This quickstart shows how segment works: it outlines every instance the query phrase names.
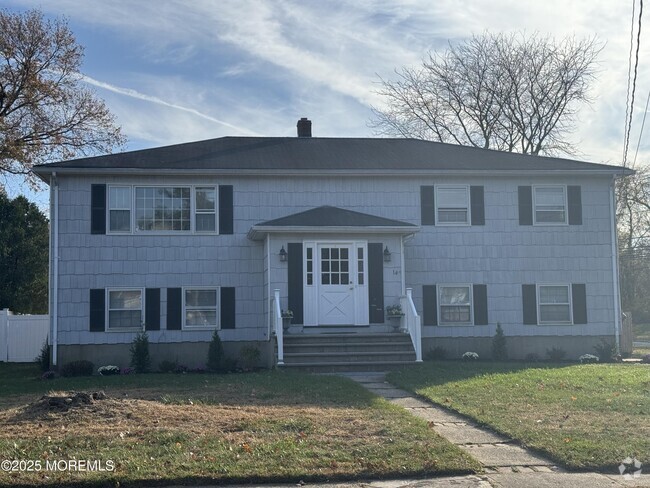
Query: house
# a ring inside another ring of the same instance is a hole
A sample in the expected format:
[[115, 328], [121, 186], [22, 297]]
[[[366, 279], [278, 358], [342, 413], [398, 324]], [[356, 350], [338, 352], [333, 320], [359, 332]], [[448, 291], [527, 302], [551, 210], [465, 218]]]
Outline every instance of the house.
[[[534, 353], [544, 358], [547, 348], [560, 347], [572, 358], [591, 351], [601, 339], [618, 341], [620, 322], [614, 196], [614, 180], [629, 171], [621, 167], [480, 149], [409, 139], [311, 137], [311, 121], [300, 119], [297, 137], [229, 137], [35, 166], [34, 172], [51, 186], [51, 340], [55, 365], [82, 358], [101, 364], [128, 365], [130, 342], [143, 327], [148, 331], [154, 364], [168, 358], [191, 366], [205, 363], [208, 342], [217, 328], [228, 353], [235, 356], [244, 345], [258, 347], [266, 364], [321, 364], [331, 356], [336, 364], [357, 360], [366, 365], [419, 360], [423, 352], [439, 346], [455, 357], [469, 350], [488, 356], [497, 322], [507, 335], [510, 355], [521, 358]], [[283, 333], [281, 311], [293, 310], [292, 328]], [[386, 308], [399, 304], [405, 316], [387, 319]], [[393, 333], [393, 321], [406, 333]]]

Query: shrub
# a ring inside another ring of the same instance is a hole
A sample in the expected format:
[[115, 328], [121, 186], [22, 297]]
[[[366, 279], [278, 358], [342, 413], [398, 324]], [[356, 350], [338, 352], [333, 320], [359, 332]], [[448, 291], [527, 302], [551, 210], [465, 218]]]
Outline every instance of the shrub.
[[103, 376], [118, 375], [120, 374], [120, 368], [116, 366], [112, 365], [106, 365], [108, 366], [103, 366], [99, 368], [98, 368], [97, 372], [101, 375]]
[[55, 378], [56, 376], [56, 372], [54, 371], [46, 371], [41, 375], [41, 379], [44, 380], [50, 380]]
[[224, 373], [235, 372], [237, 371], [237, 360], [231, 357], [225, 356], [222, 362], [222, 366], [221, 367], [220, 372]]
[[650, 354], [646, 354], [641, 358], [641, 362], [645, 364], [650, 364]]
[[599, 357], [594, 355], [589, 354], [585, 354], [579, 357], [579, 361], [581, 364], [585, 364], [598, 363], [599, 361]]
[[135, 374], [135, 372], [134, 368], [129, 367], [125, 367], [120, 370], [120, 374], [123, 375], [128, 375]]
[[541, 360], [540, 356], [536, 353], [530, 353], [526, 355], [525, 360], [527, 362], [538, 362]]
[[476, 361], [479, 359], [479, 355], [477, 353], [473, 352], [465, 352], [462, 356], [462, 360], [465, 361]]
[[174, 368], [173, 372], [176, 374], [184, 374], [188, 372], [189, 370], [190, 369], [186, 366], [181, 364], [179, 364]]
[[39, 354], [34, 360], [38, 365], [42, 372], [48, 372], [50, 368], [50, 348], [48, 344], [48, 340], [47, 337], [42, 346]]
[[199, 374], [203, 374], [207, 372], [207, 370], [205, 367], [199, 366], [201, 367], [192, 368], [188, 370], [190, 373]]
[[508, 360], [508, 355], [506, 338], [501, 326], [498, 322], [496, 332], [492, 340], [492, 359], [499, 361]]
[[130, 348], [131, 358], [130, 366], [134, 368], [136, 373], [144, 373], [148, 372], [150, 368], [149, 341], [148, 334], [145, 332], [140, 332], [133, 340]]
[[431, 349], [424, 355], [424, 359], [429, 361], [438, 360], [445, 360], [448, 356], [448, 351], [444, 347], [438, 346]]
[[165, 373], [169, 373], [174, 372], [174, 371], [178, 365], [176, 361], [167, 360], [163, 360], [159, 365], [159, 368], [160, 372]]
[[615, 344], [611, 343], [605, 339], [601, 339], [600, 344], [597, 344], [594, 348], [596, 355], [600, 358], [600, 362], [608, 363], [617, 362], [617, 352]]
[[208, 354], [207, 366], [209, 370], [216, 371], [221, 371], [224, 359], [224, 355], [223, 346], [217, 330], [215, 330], [212, 337], [209, 347]]
[[546, 355], [550, 361], [555, 362], [559, 362], [564, 360], [566, 356], [566, 351], [561, 348], [556, 347], [552, 347], [554, 348], [548, 349], [547, 348]]
[[92, 376], [95, 369], [94, 365], [92, 362], [85, 360], [77, 360], [79, 361], [74, 361], [64, 364], [61, 369], [61, 375], [65, 377], [84, 376]]
[[261, 352], [259, 348], [254, 346], [246, 346], [241, 348], [240, 354], [242, 358], [244, 365], [244, 369], [251, 369], [257, 366], [259, 362], [261, 356]]

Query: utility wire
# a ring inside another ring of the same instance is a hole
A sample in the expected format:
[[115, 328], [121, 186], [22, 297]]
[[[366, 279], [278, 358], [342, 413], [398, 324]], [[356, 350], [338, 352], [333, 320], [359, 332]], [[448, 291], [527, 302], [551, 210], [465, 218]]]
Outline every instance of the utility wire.
[[639, 17], [638, 23], [637, 40], [636, 51], [635, 56], [634, 75], [632, 83], [630, 109], [630, 114], [628, 122], [628, 128], [624, 155], [623, 166], [626, 166], [627, 155], [629, 147], [629, 142], [632, 123], [635, 97], [635, 92], [638, 69], [641, 30], [643, 7], [643, 0], [640, 0]]
[[633, 168], [636, 164], [636, 162], [639, 149], [641, 141], [647, 114], [648, 110], [648, 106], [650, 101], [650, 91], [649, 91], [646, 103], [641, 126], [639, 137], [636, 148], [635, 153], [634, 160], [632, 166]]
[[627, 87], [625, 109], [624, 134], [624, 144], [623, 163], [625, 166], [625, 148], [628, 135], [629, 100], [630, 100], [631, 73], [632, 67], [632, 60], [634, 44], [634, 34], [635, 14], [636, 0], [632, 0], [632, 10], [630, 34], [630, 46], [628, 62]]

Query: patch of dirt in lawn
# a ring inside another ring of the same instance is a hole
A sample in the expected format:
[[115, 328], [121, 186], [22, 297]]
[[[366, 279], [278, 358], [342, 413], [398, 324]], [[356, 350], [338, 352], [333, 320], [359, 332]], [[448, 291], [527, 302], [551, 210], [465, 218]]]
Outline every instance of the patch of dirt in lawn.
[[173, 430], [192, 436], [216, 435], [237, 442], [243, 437], [257, 436], [272, 432], [294, 433], [299, 436], [309, 434], [342, 440], [359, 438], [386, 437], [385, 426], [379, 425], [375, 416], [358, 409], [284, 406], [236, 406], [199, 404], [167, 404], [151, 400], [112, 397], [101, 393], [91, 394], [75, 392], [55, 392], [24, 406], [0, 411], [0, 438], [21, 438], [50, 436], [53, 440], [72, 435], [138, 437], [156, 432]]

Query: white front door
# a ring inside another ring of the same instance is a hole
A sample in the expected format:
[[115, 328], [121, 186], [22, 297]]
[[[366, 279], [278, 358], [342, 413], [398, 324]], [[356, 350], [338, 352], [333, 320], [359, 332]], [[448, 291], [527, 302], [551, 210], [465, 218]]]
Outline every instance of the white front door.
[[323, 325], [352, 325], [356, 323], [355, 312], [355, 290], [354, 271], [350, 264], [356, 262], [353, 258], [353, 251], [354, 247], [350, 244], [318, 244], [316, 254], [318, 293], [318, 324]]

